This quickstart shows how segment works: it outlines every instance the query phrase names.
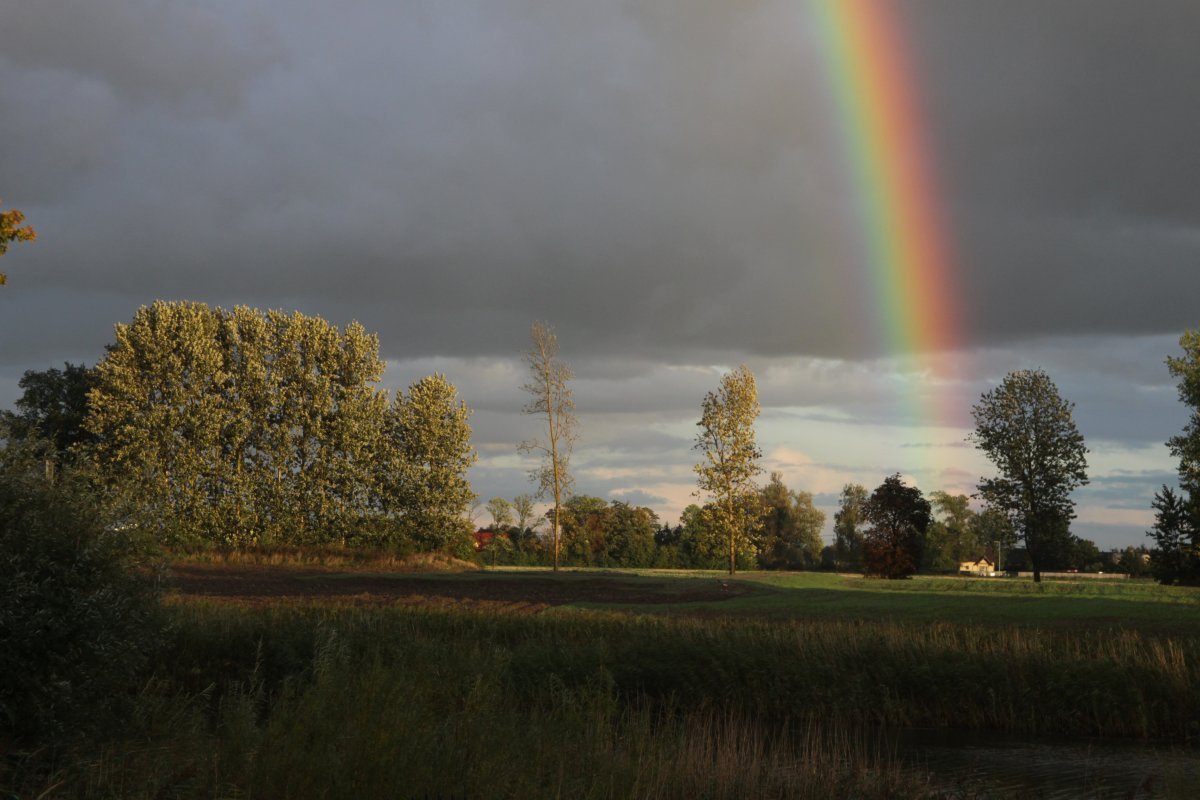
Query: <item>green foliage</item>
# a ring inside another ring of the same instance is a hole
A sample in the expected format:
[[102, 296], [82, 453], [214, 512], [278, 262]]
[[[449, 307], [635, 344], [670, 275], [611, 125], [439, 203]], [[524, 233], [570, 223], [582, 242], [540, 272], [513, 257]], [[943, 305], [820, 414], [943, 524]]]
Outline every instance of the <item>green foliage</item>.
[[998, 477], [981, 479], [978, 490], [988, 505], [1008, 515], [1026, 548], [1038, 581], [1043, 564], [1057, 560], [1070, 545], [1069, 521], [1074, 517], [1074, 504], [1069, 493], [1087, 482], [1086, 446], [1072, 418], [1073, 404], [1062, 399], [1050, 378], [1040, 370], [1011, 372], [997, 388], [984, 394], [972, 410], [977, 427], [970, 438], [999, 470]]
[[78, 445], [90, 443], [91, 437], [83, 427], [88, 411], [88, 394], [94, 383], [94, 371], [83, 365], [65, 363], [63, 371], [53, 368], [40, 372], [32, 370], [26, 371], [18, 384], [24, 393], [16, 402], [17, 412], [0, 412], [0, 416], [7, 425], [9, 438], [18, 442], [37, 437], [52, 444], [55, 459], [60, 461], [69, 457], [69, 451]]
[[871, 527], [864, 533], [863, 552], [865, 574], [892, 579], [907, 577], [915, 573], [921, 560], [921, 544], [931, 519], [931, 507], [918, 488], [907, 486], [898, 473], [887, 478], [872, 494], [863, 507], [864, 517]]
[[521, 494], [514, 498], [511, 504], [511, 509], [515, 518], [513, 520], [522, 531], [529, 527], [534, 520], [535, 510], [533, 497], [526, 494]]
[[1152, 504], [1155, 510], [1155, 521], [1153, 529], [1147, 534], [1155, 540], [1155, 547], [1151, 553], [1151, 570], [1155, 578], [1165, 584], [1200, 585], [1200, 531], [1195, 524], [1196, 513], [1191, 501], [1164, 484], [1160, 492], [1156, 493]]
[[742, 365], [723, 376], [717, 391], [707, 393], [704, 399], [694, 448], [703, 454], [704, 460], [695, 466], [699, 491], [711, 501], [704, 506], [712, 525], [725, 539], [729, 574], [736, 573], [738, 551], [744, 546], [762, 513], [759, 490], [753, 481], [762, 470], [758, 462], [762, 454], [756, 443], [754, 424], [761, 410], [754, 377], [748, 367]]
[[[634, 506], [618, 501], [607, 503], [602, 498], [578, 494], [566, 502], [562, 508], [561, 524], [563, 551], [568, 563], [581, 566], [622, 567], [650, 567], [656, 562], [655, 534], [659, 518], [648, 508]], [[546, 513], [552, 519], [552, 509]]]
[[975, 559], [985, 554], [995, 559], [994, 550], [987, 542], [980, 541], [976, 527], [976, 514], [969, 506], [970, 497], [963, 495], [952, 495], [942, 491], [933, 491], [929, 497], [935, 516], [927, 529], [922, 547], [922, 570], [930, 570], [938, 572], [956, 572], [962, 562]]
[[1154, 496], [1155, 526], [1146, 534], [1155, 540], [1155, 547], [1151, 555], [1151, 571], [1160, 582], [1168, 584], [1200, 585], [1200, 331], [1189, 330], [1179, 339], [1183, 355], [1167, 358], [1167, 366], [1172, 376], [1178, 380], [1179, 399], [1192, 410], [1182, 433], [1167, 440], [1170, 451], [1177, 458], [1181, 489], [1179, 494], [1166, 485]]
[[[715, 510], [710, 502], [702, 506], [691, 504], [682, 511], [678, 546], [679, 558], [678, 566], [695, 569], [729, 569], [728, 539], [725, 532], [718, 528], [715, 519]], [[742, 570], [754, 569], [758, 562], [758, 550], [751, 538], [747, 536], [738, 539], [736, 543], [736, 568]]]
[[380, 464], [384, 466], [380, 479], [384, 508], [399, 520], [408, 536], [425, 549], [459, 551], [472, 532], [465, 518], [467, 509], [475, 498], [465, 474], [478, 457], [470, 444], [469, 408], [457, 398], [455, 387], [439, 374], [421, 379], [411, 386], [406, 394], [397, 395], [388, 413], [386, 435], [380, 447]]
[[1178, 380], [1178, 392], [1180, 401], [1191, 409], [1189, 420], [1182, 433], [1169, 439], [1167, 443], [1172, 454], [1179, 459], [1179, 473], [1183, 488], [1189, 495], [1200, 495], [1200, 330], [1187, 330], [1181, 337], [1179, 344], [1183, 351], [1182, 355], [1168, 358], [1166, 362], [1171, 375]]
[[815, 507], [811, 493], [790, 491], [782, 482], [781, 475], [775, 471], [762, 491], [763, 514], [758, 535], [759, 564], [766, 569], [810, 569], [819, 566], [823, 544], [821, 532], [826, 516]]
[[865, 487], [860, 484], [846, 484], [843, 488], [839, 504], [839, 510], [835, 513], [834, 532], [835, 537], [834, 552], [837, 567], [841, 569], [856, 569], [862, 566], [862, 539], [865, 520], [863, 508], [868, 498], [868, 493]]
[[161, 630], [156, 577], [144, 553], [124, 531], [105, 525], [86, 485], [68, 470], [53, 482], [44, 475], [43, 458], [54, 446], [32, 440], [21, 446], [11, 445], [0, 452], [0, 753], [7, 739], [27, 745], [57, 741], [66, 735], [92, 731], [119, 721], [120, 714], [151, 662]]
[[139, 309], [131, 323], [116, 326], [116, 341], [96, 369], [85, 428], [95, 441], [88, 451], [105, 486], [108, 505], [163, 542], [176, 546], [235, 547], [345, 543], [469, 552], [471, 540], [463, 518], [472, 496], [464, 473], [476, 457], [469, 444], [468, 410], [442, 375], [417, 382], [391, 404], [375, 385], [383, 373], [376, 339], [355, 322], [341, 330], [319, 318], [239, 307], [231, 312], [197, 303], [158, 303]]
[[512, 525], [514, 521], [513, 512], [513, 506], [504, 497], [493, 497], [486, 503], [486, 508], [492, 519], [492, 528], [497, 529], [504, 528]]

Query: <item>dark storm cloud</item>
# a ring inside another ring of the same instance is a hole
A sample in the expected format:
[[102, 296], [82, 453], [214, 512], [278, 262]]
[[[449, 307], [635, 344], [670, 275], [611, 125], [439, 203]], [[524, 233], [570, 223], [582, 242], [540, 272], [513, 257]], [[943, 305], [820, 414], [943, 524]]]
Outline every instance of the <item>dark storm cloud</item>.
[[[829, 89], [805, 6], [788, 2], [538, 3], [212, 3], [48, 0], [6, 4], [1, 40], [0, 191], [37, 221], [42, 241], [5, 259], [13, 283], [2, 302], [21, 300], [76, 339], [94, 336], [93, 326], [75, 327], [71, 291], [110, 291], [95, 312], [126, 320], [137, 305], [160, 296], [300, 309], [379, 330], [389, 357], [510, 353], [523, 346], [531, 318], [549, 319], [578, 353], [674, 362], [797, 354], [855, 356], [879, 349], [865, 274], [852, 260], [857, 246]], [[1191, 38], [1200, 14], [1192, 3], [915, 3], [905, 5], [930, 112], [931, 133], [959, 240], [967, 319], [978, 340], [1002, 341], [1044, 334], [1175, 330], [1195, 322], [1190, 300], [1200, 288], [1196, 136], [1200, 55]], [[33, 363], [58, 353], [57, 337], [18, 335], [13, 312], [4, 310], [0, 335], [17, 343], [4, 358]]]
[[1051, 3], [1019, 0], [1000, 3], [910, 3], [937, 153], [959, 241], [973, 325], [984, 340], [1066, 333], [1173, 331], [1198, 323], [1193, 298], [1200, 287], [1200, 162], [1200, 104], [1194, 103], [1194, 87], [1200, 83], [1200, 54], [1194, 35], [1200, 24], [1200, 5], [1182, 0], [1137, 3], [1064, 0]]

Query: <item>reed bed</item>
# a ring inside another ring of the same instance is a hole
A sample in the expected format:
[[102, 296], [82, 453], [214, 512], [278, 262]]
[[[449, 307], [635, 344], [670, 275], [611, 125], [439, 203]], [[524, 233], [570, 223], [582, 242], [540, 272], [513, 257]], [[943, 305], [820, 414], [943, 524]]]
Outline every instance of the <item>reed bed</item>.
[[967, 797], [935, 788], [928, 776], [898, 763], [880, 731], [932, 726], [1017, 733], [1150, 738], [1182, 743], [1200, 739], [1197, 642], [1140, 636], [1136, 631], [984, 630], [969, 626], [826, 621], [793, 624], [641, 617], [575, 610], [529, 616], [459, 609], [282, 606], [251, 608], [190, 602], [172, 605], [173, 631], [157, 676], [140, 692], [135, 719], [104, 748], [55, 762], [49, 771], [11, 774], [5, 787], [16, 796], [75, 797], [521, 797], [652, 798]]

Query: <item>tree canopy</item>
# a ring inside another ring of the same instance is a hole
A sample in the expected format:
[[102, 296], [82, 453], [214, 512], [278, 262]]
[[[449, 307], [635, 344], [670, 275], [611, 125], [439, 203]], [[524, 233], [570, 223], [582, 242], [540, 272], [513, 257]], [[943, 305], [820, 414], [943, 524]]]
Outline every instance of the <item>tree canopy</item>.
[[754, 424], [760, 412], [755, 378], [747, 366], [743, 365], [722, 376], [717, 392], [708, 392], [703, 400], [701, 418], [694, 448], [703, 454], [703, 461], [695, 466], [700, 493], [710, 498], [712, 502], [705, 506], [715, 528], [722, 533], [727, 544], [729, 574], [736, 572], [739, 540], [747, 538], [762, 512], [759, 492], [754, 480], [762, 470], [758, 462], [762, 454], [756, 443]]
[[768, 483], [762, 490], [763, 513], [758, 534], [759, 565], [767, 569], [791, 569], [814, 568], [820, 564], [823, 543], [821, 531], [825, 522], [825, 514], [816, 508], [811, 493], [791, 490], [783, 484], [781, 473], [772, 472]]
[[863, 557], [865, 574], [892, 579], [908, 577], [917, 571], [920, 564], [922, 541], [931, 520], [931, 506], [917, 487], [907, 485], [899, 474], [893, 474], [877, 487], [863, 506], [863, 515], [869, 526], [863, 536]]
[[441, 375], [422, 379], [392, 401], [375, 385], [383, 373], [376, 339], [355, 322], [341, 329], [319, 318], [239, 307], [229, 311], [196, 303], [156, 303], [139, 309], [130, 323], [116, 325], [116, 341], [96, 368], [85, 428], [95, 439], [90, 451], [110, 502], [123, 509], [128, 520], [171, 542], [205, 542], [222, 546], [367, 541], [383, 544], [402, 538], [425, 550], [464, 544], [467, 534], [462, 518], [472, 496], [464, 474], [475, 458], [469, 444], [468, 409], [456, 400], [454, 388]]
[[868, 493], [865, 487], [860, 484], [844, 484], [839, 503], [839, 510], [835, 513], [834, 530], [835, 539], [834, 550], [836, 565], [840, 568], [859, 568], [862, 564], [862, 538], [865, 519], [863, 508], [868, 498]]
[[1180, 338], [1181, 355], [1169, 357], [1166, 362], [1171, 375], [1178, 380], [1179, 399], [1192, 410], [1182, 433], [1170, 438], [1167, 443], [1171, 453], [1178, 459], [1180, 489], [1178, 493], [1166, 485], [1154, 496], [1155, 525], [1147, 535], [1155, 540], [1155, 548], [1151, 555], [1151, 567], [1155, 577], [1163, 583], [1200, 585], [1200, 331], [1188, 330]]
[[984, 394], [972, 410], [977, 427], [970, 438], [998, 469], [999, 476], [981, 479], [978, 488], [987, 505], [1008, 514], [1019, 537], [1025, 544], [1037, 582], [1044, 566], [1070, 546], [1069, 522], [1074, 516], [1074, 503], [1070, 496], [1074, 489], [1087, 483], [1087, 449], [1072, 417], [1073, 404], [1064, 400], [1047, 374], [1039, 370], [1024, 370], [1008, 374], [998, 388]]

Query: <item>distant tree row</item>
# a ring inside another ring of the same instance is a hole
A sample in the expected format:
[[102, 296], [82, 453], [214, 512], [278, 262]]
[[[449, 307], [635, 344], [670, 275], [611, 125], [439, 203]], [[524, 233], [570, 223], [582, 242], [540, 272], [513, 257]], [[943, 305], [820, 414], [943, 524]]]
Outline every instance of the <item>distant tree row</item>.
[[[998, 476], [981, 479], [978, 496], [985, 500], [986, 512], [976, 516], [969, 507], [969, 498], [937, 492], [932, 497], [942, 518], [934, 519], [933, 506], [916, 487], [906, 485], [899, 474], [889, 477], [869, 496], [861, 485], [846, 485], [835, 523], [834, 563], [863, 569], [866, 574], [892, 578], [907, 577], [922, 568], [949, 569], [966, 560], [979, 557], [981, 545], [999, 550], [1017, 540], [1023, 542], [1035, 580], [1079, 542], [1068, 531], [1074, 514], [1070, 492], [1086, 482], [1086, 448], [1072, 418], [1073, 405], [1063, 400], [1047, 375], [1039, 370], [1011, 372], [997, 388], [983, 395], [972, 411], [977, 425], [970, 438], [998, 468]], [[745, 559], [740, 554], [746, 550], [758, 554], [752, 532], [764, 512], [754, 479], [761, 470], [753, 426], [760, 409], [754, 377], [743, 365], [723, 376], [718, 389], [704, 398], [695, 447], [704, 457], [696, 466], [699, 493], [709, 499], [703, 508], [708, 526], [720, 532], [728, 553], [726, 563], [731, 575]]]
[[[693, 504], [684, 509], [678, 526], [661, 525], [658, 515], [649, 508], [587, 495], [575, 495], [562, 504], [559, 522], [563, 562], [573, 566], [691, 568], [713, 569], [728, 568], [727, 539], [712, 522], [712, 511]], [[789, 490], [776, 472], [755, 498], [758, 511], [755, 523], [737, 553], [739, 569], [814, 569], [822, 566], [822, 529], [826, 516], [813, 505], [811, 494]], [[486, 562], [499, 564], [552, 564], [553, 543], [541, 538], [528, 526], [531, 516], [515, 517], [516, 508], [532, 506], [532, 499], [524, 495], [511, 502], [495, 497], [486, 504], [493, 521], [489, 532], [497, 534], [484, 544]], [[553, 529], [554, 509], [550, 508], [543, 517], [547, 529]]]
[[124, 524], [149, 530], [171, 543], [205, 542], [218, 545], [348, 543], [392, 544], [403, 541], [422, 549], [467, 549], [470, 540], [464, 514], [473, 497], [465, 473], [476, 456], [470, 445], [469, 411], [443, 376], [428, 376], [392, 398], [375, 386], [383, 372], [376, 338], [355, 323], [341, 330], [319, 318], [239, 307], [228, 311], [198, 303], [158, 303], [139, 309], [131, 323], [116, 326], [116, 340], [93, 371], [77, 367], [26, 374], [17, 414], [7, 414], [10, 438], [38, 437], [46, 441], [48, 470], [68, 460], [89, 471]]

